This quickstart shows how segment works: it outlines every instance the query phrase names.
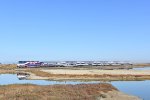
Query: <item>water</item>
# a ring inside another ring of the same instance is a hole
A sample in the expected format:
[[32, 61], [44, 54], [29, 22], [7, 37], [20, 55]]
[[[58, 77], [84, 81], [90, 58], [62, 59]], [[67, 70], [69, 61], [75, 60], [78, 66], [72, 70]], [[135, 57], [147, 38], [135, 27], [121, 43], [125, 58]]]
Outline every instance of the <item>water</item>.
[[63, 84], [73, 84], [71, 85], [80, 84], [88, 84], [97, 83], [101, 83], [97, 81], [84, 82], [78, 81], [56, 81], [42, 80], [20, 80], [18, 79], [16, 74], [0, 74], [0, 85], [4, 85], [15, 84], [28, 84], [43, 85], [48, 85]]
[[133, 70], [150, 70], [150, 67], [144, 67], [142, 68], [133, 68]]
[[150, 100], [150, 81], [115, 81], [117, 82], [112, 82], [110, 83], [114, 86], [119, 90], [127, 94], [134, 95], [139, 97], [145, 100]]
[[[114, 81], [112, 82], [107, 82], [109, 83], [116, 87], [119, 90], [127, 94], [134, 95], [144, 99], [145, 100], [150, 100], [150, 81]], [[16, 77], [18, 76], [14, 74], [1, 74], [0, 77], [0, 85], [18, 84], [29, 84], [44, 85], [48, 85], [63, 84], [73, 84], [71, 85], [80, 84], [88, 84], [99, 83], [103, 83], [99, 81], [96, 81], [85, 82], [77, 81], [56, 81], [40, 80], [20, 80]]]

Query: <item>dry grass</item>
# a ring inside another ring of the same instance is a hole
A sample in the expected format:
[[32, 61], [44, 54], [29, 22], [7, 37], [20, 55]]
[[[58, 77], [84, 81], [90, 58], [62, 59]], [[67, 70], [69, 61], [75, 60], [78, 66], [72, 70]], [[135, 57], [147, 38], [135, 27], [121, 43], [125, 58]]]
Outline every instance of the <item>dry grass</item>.
[[81, 75], [75, 74], [54, 74], [42, 71], [39, 69], [29, 69], [24, 71], [35, 74], [37, 76], [44, 77], [48, 77], [48, 79], [57, 79], [55, 80], [59, 79], [57, 80], [61, 79], [59, 80], [64, 79], [76, 79], [89, 80], [87, 79], [92, 80], [90, 79], [96, 80], [94, 79], [99, 80], [108, 80], [106, 81], [111, 80], [109, 81], [114, 80], [150, 80], [150, 75], [130, 75], [132, 74], [123, 75], [119, 74], [121, 75], [116, 74], [118, 75], [105, 74], [101, 75], [95, 74], [90, 75], [92, 74], [85, 74]]
[[150, 64], [150, 63], [144, 63], [142, 64], [134, 64], [134, 66], [141, 67], [147, 67], [148, 66], [149, 68]]
[[0, 74], [7, 74], [5, 73], [14, 74], [15, 73], [15, 69], [18, 67], [14, 64], [8, 64], [4, 65], [0, 65]]
[[1, 66], [0, 64], [0, 69], [7, 70], [13, 70], [17, 68], [17, 65], [13, 64], [2, 64]]
[[45, 77], [50, 77], [52, 75], [49, 73], [41, 71], [41, 69], [37, 68], [38, 69], [34, 68], [30, 68], [32, 69], [27, 69], [23, 71], [28, 72], [29, 72], [34, 74], [38, 76]]
[[0, 70], [0, 74], [15, 74], [16, 73], [15, 70]]
[[83, 84], [81, 85], [58, 85], [46, 86], [28, 85], [16, 85], [0, 86], [0, 100], [94, 100], [98, 97], [104, 94], [101, 93], [107, 93], [109, 91], [116, 90], [118, 90], [111, 85], [109, 84]]

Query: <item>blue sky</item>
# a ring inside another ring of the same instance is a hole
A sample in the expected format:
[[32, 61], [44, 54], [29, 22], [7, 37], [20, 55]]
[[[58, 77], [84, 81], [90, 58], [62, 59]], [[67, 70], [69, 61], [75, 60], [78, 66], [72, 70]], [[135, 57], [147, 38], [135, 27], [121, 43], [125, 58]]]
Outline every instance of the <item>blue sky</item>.
[[0, 62], [15, 62], [19, 60], [40, 60], [45, 61], [54, 60], [115, 60], [141, 62], [150, 62], [150, 1], [148, 0], [0, 0], [0, 47], [1, 45], [0, 54]]

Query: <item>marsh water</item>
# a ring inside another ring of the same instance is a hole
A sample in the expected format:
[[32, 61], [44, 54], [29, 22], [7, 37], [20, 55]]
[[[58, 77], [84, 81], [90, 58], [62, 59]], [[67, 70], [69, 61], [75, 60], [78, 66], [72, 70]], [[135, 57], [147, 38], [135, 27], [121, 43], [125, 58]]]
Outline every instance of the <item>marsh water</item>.
[[[127, 94], [137, 96], [143, 99], [144, 100], [150, 100], [150, 81], [149, 80], [145, 81], [118, 81], [106, 82], [112, 84], [114, 86], [119, 90]], [[88, 82], [84, 81], [60, 81], [44, 80], [20, 80], [18, 79], [16, 74], [0, 74], [0, 85], [18, 84], [28, 84], [43, 85], [47, 85], [64, 84], [70, 84], [74, 85], [79, 84], [91, 84], [102, 83], [104, 82], [96, 81], [86, 81]], [[147, 68], [134, 68], [134, 70], [150, 70], [150, 67], [145, 67]]]
[[84, 82], [80, 81], [59, 81], [45, 80], [20, 80], [18, 79], [16, 74], [1, 74], [0, 77], [0, 85], [4, 85], [15, 84], [28, 84], [43, 85], [48, 85], [63, 84], [70, 84], [74, 85], [79, 84], [87, 84], [100, 83], [97, 81], [92, 81], [88, 82], [82, 81]]
[[[150, 88], [150, 81], [114, 81], [110, 82], [106, 82], [112, 84], [114, 86], [119, 90], [127, 94], [134, 95], [139, 97], [145, 100], [150, 100], [150, 94], [149, 96]], [[89, 82], [82, 81], [84, 82], [80, 81], [58, 81], [42, 80], [20, 80], [18, 79], [16, 74], [1, 74], [0, 77], [0, 85], [18, 84], [29, 84], [44, 85], [48, 85], [63, 84], [73, 84], [71, 85], [80, 84], [91, 84], [102, 83], [104, 82], [96, 81], [87, 81]]]
[[150, 70], [150, 67], [144, 67], [142, 68], [133, 68], [133, 70]]
[[140, 97], [141, 98], [144, 100], [150, 100], [150, 81], [149, 80], [145, 81], [119, 81], [109, 82], [114, 86], [120, 91], [124, 92], [124, 93]]

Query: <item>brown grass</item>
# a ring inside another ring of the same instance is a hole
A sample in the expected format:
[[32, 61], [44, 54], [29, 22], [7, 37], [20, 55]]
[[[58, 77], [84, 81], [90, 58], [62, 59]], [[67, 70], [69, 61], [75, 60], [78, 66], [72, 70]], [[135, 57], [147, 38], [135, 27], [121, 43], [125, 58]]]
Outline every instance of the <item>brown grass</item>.
[[15, 69], [18, 67], [14, 64], [7, 64], [5, 65], [0, 65], [0, 74], [6, 74], [6, 73], [10, 74], [14, 74], [15, 73]]
[[38, 69], [34, 68], [29, 68], [23, 71], [28, 72], [29, 72], [34, 74], [38, 76], [45, 77], [50, 77], [51, 75], [52, 74], [45, 72], [39, 70], [41, 69], [37, 68]]
[[150, 63], [144, 63], [142, 64], [134, 64], [134, 66], [141, 67], [147, 67], [148, 66], [149, 68], [150, 64]]
[[104, 80], [111, 80], [109, 81], [114, 80], [150, 80], [150, 75], [129, 75], [131, 74], [125, 75], [120, 75], [122, 74], [118, 75], [114, 75], [106, 74], [101, 75], [93, 74], [95, 75], [87, 74], [80, 75], [72, 74], [53, 74], [46, 72], [40, 71], [40, 69], [29, 69], [24, 71], [29, 72], [35, 74], [37, 76], [44, 77], [48, 77], [50, 79], [59, 79], [57, 80], [62, 79], [81, 79], [86, 80], [90, 79], [91, 81], [91, 79], [95, 80], [93, 79]]
[[1, 66], [0, 64], [0, 69], [7, 70], [13, 70], [17, 68], [17, 65], [13, 64], [2, 64]]
[[15, 70], [0, 70], [0, 74], [15, 74], [16, 73]]
[[116, 90], [118, 90], [111, 85], [109, 84], [83, 84], [81, 85], [58, 85], [46, 86], [28, 85], [16, 85], [0, 86], [0, 100], [94, 100], [98, 97], [104, 95], [101, 93], [105, 92], [106, 93], [109, 91]]

